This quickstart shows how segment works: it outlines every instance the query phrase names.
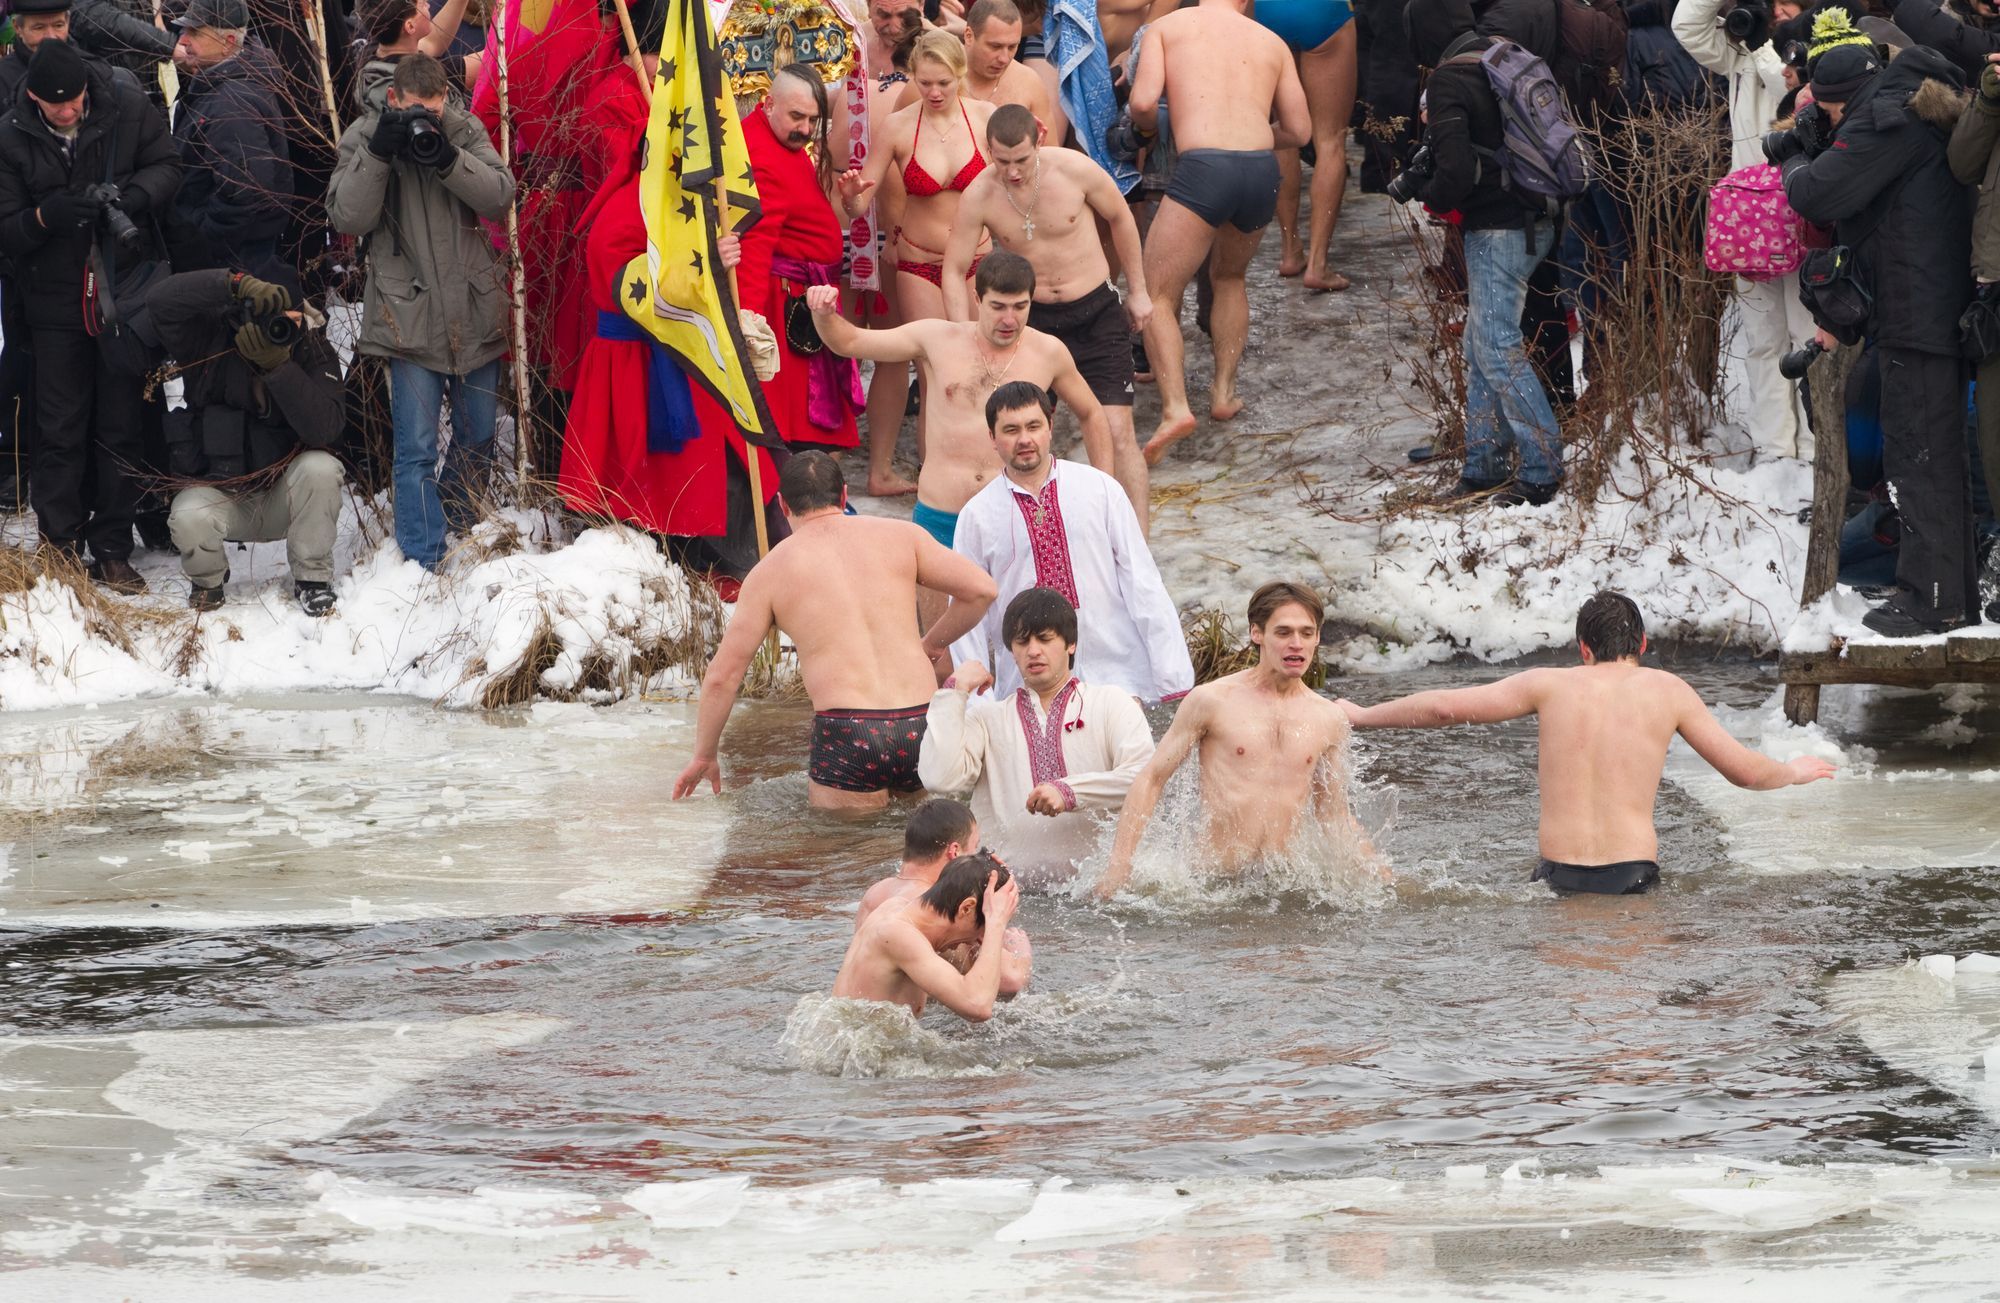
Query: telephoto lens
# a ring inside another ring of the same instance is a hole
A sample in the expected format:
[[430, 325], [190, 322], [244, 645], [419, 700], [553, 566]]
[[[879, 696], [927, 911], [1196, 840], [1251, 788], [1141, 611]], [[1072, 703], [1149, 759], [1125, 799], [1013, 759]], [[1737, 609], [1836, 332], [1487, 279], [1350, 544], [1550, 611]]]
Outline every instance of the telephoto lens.
[[1802, 346], [1787, 353], [1780, 359], [1779, 368], [1781, 375], [1787, 380], [1796, 382], [1804, 378], [1814, 360], [1826, 350], [1816, 338]]
[[416, 163], [427, 166], [435, 164], [443, 155], [447, 144], [439, 124], [434, 118], [427, 114], [420, 113], [411, 118], [408, 129], [409, 133], [406, 151], [409, 158]]
[[290, 347], [295, 343], [301, 332], [300, 324], [285, 313], [279, 312], [260, 319], [258, 323], [265, 337], [274, 345], [281, 347]]

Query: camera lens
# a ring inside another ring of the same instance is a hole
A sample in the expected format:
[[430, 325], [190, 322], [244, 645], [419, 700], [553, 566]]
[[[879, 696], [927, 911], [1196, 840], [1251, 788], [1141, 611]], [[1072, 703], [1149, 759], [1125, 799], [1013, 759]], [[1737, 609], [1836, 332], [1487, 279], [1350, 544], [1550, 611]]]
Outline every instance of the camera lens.
[[283, 347], [288, 347], [295, 343], [300, 331], [299, 325], [290, 317], [282, 313], [275, 313], [260, 321], [262, 332], [272, 345]]
[[445, 139], [436, 123], [426, 117], [417, 117], [410, 122], [407, 149], [408, 156], [418, 164], [431, 165], [438, 161], [443, 155], [446, 145]]

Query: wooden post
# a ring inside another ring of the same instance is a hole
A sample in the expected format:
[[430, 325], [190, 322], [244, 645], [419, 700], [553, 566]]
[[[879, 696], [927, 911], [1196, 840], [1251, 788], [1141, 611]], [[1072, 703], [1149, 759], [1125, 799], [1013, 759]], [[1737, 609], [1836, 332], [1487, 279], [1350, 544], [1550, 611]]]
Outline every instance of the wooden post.
[[[1839, 537], [1844, 518], [1849, 481], [1844, 430], [1844, 397], [1847, 375], [1860, 359], [1859, 346], [1846, 346], [1816, 358], [1809, 373], [1812, 401], [1811, 424], [1815, 433], [1814, 486], [1801, 604], [1809, 607], [1834, 587], [1839, 570]], [[1821, 689], [1819, 684], [1795, 683], [1785, 685], [1784, 710], [1788, 720], [1796, 724], [1813, 723], [1817, 717]]]
[[[518, 215], [520, 199], [518, 187], [508, 206], [505, 225], [508, 252], [512, 366], [516, 404], [516, 481], [524, 484], [531, 468], [529, 456], [531, 410], [525, 327], [525, 281], [520, 245]], [[511, 118], [509, 102], [507, 34], [504, 9], [495, 15], [493, 29], [496, 51], [496, 82], [500, 127], [499, 151], [503, 166], [511, 170]]]

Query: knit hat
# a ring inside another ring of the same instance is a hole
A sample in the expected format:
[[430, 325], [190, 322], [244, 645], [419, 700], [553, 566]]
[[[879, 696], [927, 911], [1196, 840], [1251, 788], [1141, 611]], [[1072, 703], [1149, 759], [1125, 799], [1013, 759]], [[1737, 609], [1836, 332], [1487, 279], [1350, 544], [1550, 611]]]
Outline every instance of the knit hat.
[[1813, 69], [1811, 87], [1814, 100], [1819, 103], [1843, 104], [1882, 69], [1871, 42], [1861, 45], [1841, 44], [1830, 49], [1818, 58]]
[[88, 68], [83, 56], [66, 40], [48, 39], [41, 42], [31, 58], [25, 81], [26, 89], [38, 99], [46, 103], [64, 103], [74, 100], [85, 92], [88, 79]]
[[1817, 15], [1813, 22], [1808, 45], [1808, 59], [1815, 62], [1825, 53], [1842, 46], [1856, 46], [1872, 49], [1873, 43], [1867, 35], [1856, 29], [1846, 9], [1830, 8]]
[[71, 7], [71, 0], [12, 0], [7, 6], [7, 11], [14, 15], [45, 15], [68, 12]]

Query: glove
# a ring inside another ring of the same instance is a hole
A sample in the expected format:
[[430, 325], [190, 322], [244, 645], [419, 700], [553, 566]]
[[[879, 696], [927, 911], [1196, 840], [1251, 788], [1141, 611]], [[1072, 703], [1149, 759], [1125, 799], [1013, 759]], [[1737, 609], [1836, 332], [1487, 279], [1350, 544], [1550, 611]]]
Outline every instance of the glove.
[[409, 137], [407, 110], [389, 108], [382, 111], [379, 117], [377, 126], [368, 144], [369, 151], [384, 161], [390, 161], [403, 153]]
[[294, 305], [289, 291], [283, 286], [242, 274], [232, 279], [232, 295], [236, 300], [248, 303], [258, 317], [290, 310]]
[[1979, 91], [1982, 97], [1989, 102], [2000, 102], [2000, 64], [1990, 63], [1984, 64], [1979, 83]]
[[437, 155], [431, 165], [440, 176], [449, 172], [458, 160], [459, 152], [458, 148], [450, 142], [447, 136], [441, 131], [438, 137], [440, 143]]
[[64, 191], [51, 196], [39, 205], [39, 218], [44, 228], [51, 231], [74, 230], [88, 227], [98, 220], [102, 205], [100, 198], [86, 192]]
[[1765, 156], [1770, 163], [1781, 168], [1788, 159], [1805, 156], [1805, 146], [1792, 129], [1770, 131], [1764, 136], [1762, 144]]
[[291, 359], [291, 348], [272, 343], [258, 323], [250, 322], [239, 327], [234, 338], [236, 352], [267, 375]]

